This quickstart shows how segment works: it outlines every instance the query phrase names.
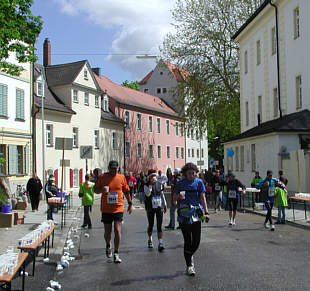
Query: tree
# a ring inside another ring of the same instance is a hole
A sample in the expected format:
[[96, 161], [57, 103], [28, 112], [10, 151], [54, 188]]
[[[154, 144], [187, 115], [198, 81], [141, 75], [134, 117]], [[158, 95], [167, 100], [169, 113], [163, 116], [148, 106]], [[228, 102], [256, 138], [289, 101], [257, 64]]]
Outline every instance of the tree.
[[127, 80], [125, 80], [121, 85], [135, 90], [139, 91], [139, 83], [138, 81], [134, 81], [130, 82]]
[[17, 59], [20, 63], [33, 62], [37, 59], [34, 53], [35, 50], [34, 45], [42, 27], [41, 16], [33, 16], [30, 10], [31, 5], [33, 4], [33, 0], [0, 0], [0, 70], [9, 74], [19, 76], [23, 68], [20, 66], [12, 64], [6, 61], [8, 59], [10, 52], [15, 52]]
[[166, 36], [161, 49], [162, 58], [174, 63], [188, 71], [188, 75], [185, 81], [180, 83], [177, 88], [176, 97], [181, 108], [186, 108], [183, 114], [188, 127], [198, 127], [203, 133], [207, 128], [212, 156], [216, 158], [223, 158], [223, 152], [219, 145], [225, 140], [240, 133], [240, 106], [238, 45], [232, 41], [231, 37], [256, 9], [260, 1], [254, 0], [178, 0], [172, 13], [174, 31]]

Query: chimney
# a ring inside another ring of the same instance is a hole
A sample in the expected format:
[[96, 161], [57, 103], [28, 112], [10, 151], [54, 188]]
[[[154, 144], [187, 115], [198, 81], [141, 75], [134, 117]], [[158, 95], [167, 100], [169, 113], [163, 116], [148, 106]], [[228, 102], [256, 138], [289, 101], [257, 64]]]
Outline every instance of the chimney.
[[50, 42], [48, 38], [46, 38], [44, 42], [43, 49], [43, 66], [46, 67], [51, 65], [51, 46]]
[[98, 67], [94, 68], [92, 68], [92, 70], [96, 75], [100, 76], [101, 72], [101, 69]]

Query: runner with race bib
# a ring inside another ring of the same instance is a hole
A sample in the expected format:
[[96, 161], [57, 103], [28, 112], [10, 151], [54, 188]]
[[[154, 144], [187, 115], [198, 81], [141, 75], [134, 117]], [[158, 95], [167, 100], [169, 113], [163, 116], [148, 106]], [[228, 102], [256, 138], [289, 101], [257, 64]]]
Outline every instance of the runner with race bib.
[[158, 251], [161, 252], [164, 250], [162, 225], [163, 221], [163, 213], [167, 213], [167, 205], [163, 191], [163, 187], [162, 183], [157, 180], [156, 175], [156, 170], [148, 170], [148, 181], [146, 185], [144, 185], [145, 203], [145, 207], [147, 215], [148, 223], [148, 227], [147, 231], [148, 237], [148, 247], [153, 248], [152, 234], [154, 225], [155, 216], [156, 216], [157, 226], [158, 241], [159, 241], [158, 247]]
[[229, 214], [229, 225], [231, 226], [235, 226], [236, 224], [236, 216], [238, 203], [240, 196], [240, 188], [243, 190], [242, 193], [245, 194], [245, 187], [240, 181], [236, 179], [234, 174], [233, 173], [229, 173], [227, 183], [226, 181], [227, 191], [228, 202]]

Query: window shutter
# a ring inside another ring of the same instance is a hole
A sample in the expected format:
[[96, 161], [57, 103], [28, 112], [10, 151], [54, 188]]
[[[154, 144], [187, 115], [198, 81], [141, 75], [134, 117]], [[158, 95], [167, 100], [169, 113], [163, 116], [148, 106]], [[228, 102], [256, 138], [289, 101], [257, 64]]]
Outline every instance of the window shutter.
[[7, 86], [3, 85], [0, 85], [0, 116], [5, 116], [6, 118], [7, 114]]
[[30, 151], [29, 146], [27, 146], [24, 148], [25, 162], [25, 174], [29, 174], [30, 172]]
[[55, 182], [57, 186], [58, 184], [58, 170], [57, 168], [54, 172]]
[[20, 92], [17, 88], [16, 93], [16, 118], [20, 118], [20, 113], [21, 115], [20, 110], [20, 93], [18, 92]]
[[80, 169], [79, 172], [79, 184], [82, 184], [83, 182], [83, 169]]
[[16, 145], [9, 145], [9, 174], [12, 175], [17, 174], [17, 170], [18, 164], [17, 165], [18, 160], [17, 147]]
[[20, 89], [16, 89], [16, 118], [24, 120], [24, 91]]
[[51, 141], [50, 146], [53, 147], [54, 145], [54, 135], [53, 130], [53, 126], [51, 123], [50, 128], [50, 134], [51, 138], [50, 139]]
[[77, 135], [76, 133], [77, 139], [77, 147], [79, 147], [79, 131], [77, 127]]
[[73, 188], [73, 169], [70, 169], [70, 188]]

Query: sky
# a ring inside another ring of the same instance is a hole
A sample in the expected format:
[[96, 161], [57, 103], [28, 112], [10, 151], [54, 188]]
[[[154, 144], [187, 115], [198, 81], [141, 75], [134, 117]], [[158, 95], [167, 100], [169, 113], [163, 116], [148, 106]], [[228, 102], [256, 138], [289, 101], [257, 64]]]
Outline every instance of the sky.
[[171, 13], [175, 0], [55, 0], [35, 0], [31, 10], [34, 15], [42, 15], [43, 28], [37, 40], [36, 49], [37, 47], [38, 62], [42, 64], [42, 51], [44, 39], [49, 38], [51, 43], [52, 59], [52, 64], [57, 64], [77, 61], [87, 59], [92, 67], [101, 67], [101, 73], [117, 83], [121, 83], [125, 80], [140, 80], [155, 67], [157, 61], [150, 59], [137, 59], [136, 54], [142, 54], [159, 55], [159, 47], [162, 43], [165, 35], [173, 29], [172, 24]]

